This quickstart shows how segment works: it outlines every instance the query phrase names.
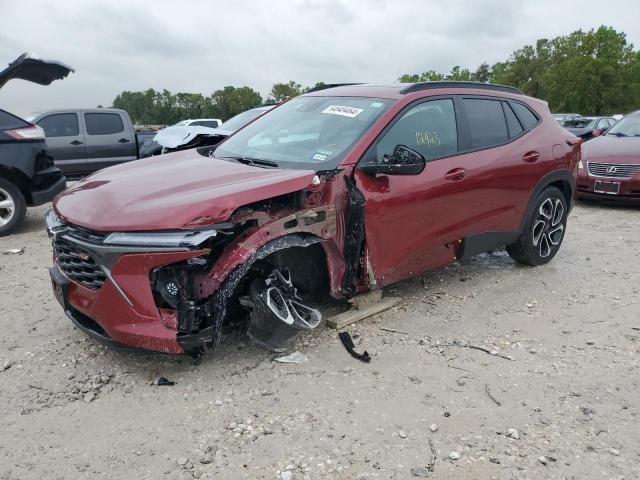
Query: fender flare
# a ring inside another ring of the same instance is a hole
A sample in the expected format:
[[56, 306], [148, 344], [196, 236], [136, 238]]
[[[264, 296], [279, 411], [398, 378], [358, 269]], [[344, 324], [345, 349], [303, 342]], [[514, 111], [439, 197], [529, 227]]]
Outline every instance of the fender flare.
[[533, 189], [524, 215], [523, 216], [519, 229], [520, 233], [524, 232], [526, 224], [535, 206], [535, 202], [539, 194], [546, 188], [552, 184], [558, 182], [565, 182], [569, 185], [570, 189], [569, 195], [567, 197], [567, 203], [570, 211], [571, 211], [576, 190], [576, 181], [574, 176], [570, 170], [562, 169], [564, 170], [556, 170], [546, 174], [536, 185]]

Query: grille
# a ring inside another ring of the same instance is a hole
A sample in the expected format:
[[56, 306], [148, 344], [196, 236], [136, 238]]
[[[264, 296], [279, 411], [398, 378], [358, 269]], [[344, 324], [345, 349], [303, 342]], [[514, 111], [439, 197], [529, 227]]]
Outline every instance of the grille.
[[618, 178], [631, 178], [640, 171], [640, 164], [616, 164], [600, 163], [588, 162], [588, 170], [590, 175], [603, 177]]
[[65, 224], [66, 229], [65, 234], [88, 242], [101, 244], [108, 234], [108, 233], [94, 231], [75, 225], [69, 224]]
[[73, 245], [63, 240], [56, 240], [54, 243], [54, 251], [55, 261], [64, 274], [72, 280], [84, 286], [93, 290], [99, 289], [103, 284], [106, 278], [103, 272], [90, 255], [78, 249]]

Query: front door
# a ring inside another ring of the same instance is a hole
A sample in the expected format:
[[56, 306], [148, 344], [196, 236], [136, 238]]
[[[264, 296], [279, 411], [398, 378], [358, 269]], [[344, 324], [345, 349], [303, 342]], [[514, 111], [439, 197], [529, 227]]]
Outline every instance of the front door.
[[36, 122], [45, 132], [46, 142], [50, 152], [54, 159], [54, 164], [60, 168], [66, 175], [82, 173], [86, 170], [85, 149], [85, 139], [79, 127], [78, 113], [68, 112], [70, 113], [57, 113], [45, 116]]
[[427, 160], [426, 167], [420, 175], [385, 175], [369, 176], [356, 169], [355, 178], [357, 186], [365, 197], [365, 226], [366, 242], [377, 283], [382, 286], [448, 263], [454, 260], [456, 235], [452, 232], [456, 209], [463, 208], [473, 209], [472, 205], [461, 206], [457, 198], [459, 189], [455, 178], [448, 181], [444, 178], [456, 173], [456, 169], [465, 166], [459, 163], [458, 131], [453, 98], [441, 98], [423, 102], [407, 110], [369, 151], [363, 161], [375, 160], [380, 161], [384, 155], [390, 155], [397, 145], [404, 145], [421, 153]]

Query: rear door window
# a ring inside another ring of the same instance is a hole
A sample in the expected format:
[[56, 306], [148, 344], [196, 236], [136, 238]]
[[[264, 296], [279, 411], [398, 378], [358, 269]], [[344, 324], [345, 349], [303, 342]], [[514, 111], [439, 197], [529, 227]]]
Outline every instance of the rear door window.
[[381, 160], [383, 156], [392, 154], [394, 149], [398, 145], [404, 145], [423, 154], [427, 161], [451, 155], [458, 151], [457, 128], [454, 107], [452, 99], [438, 99], [424, 102], [409, 109], [387, 132], [376, 146], [377, 159]]
[[79, 136], [79, 127], [78, 118], [76, 113], [61, 113], [59, 114], [54, 114], [46, 116], [37, 122], [38, 125], [44, 129], [46, 137]]
[[124, 125], [119, 114], [113, 113], [85, 113], [84, 115], [87, 133], [90, 135], [104, 135], [120, 133], [124, 131]]
[[539, 120], [537, 116], [532, 112], [530, 108], [520, 103], [516, 102], [510, 102], [516, 114], [520, 120], [525, 129], [528, 130], [532, 128], [537, 124]]
[[506, 143], [508, 139], [507, 125], [500, 100], [469, 98], [465, 98], [463, 102], [466, 113], [470, 131], [471, 149], [480, 149]]

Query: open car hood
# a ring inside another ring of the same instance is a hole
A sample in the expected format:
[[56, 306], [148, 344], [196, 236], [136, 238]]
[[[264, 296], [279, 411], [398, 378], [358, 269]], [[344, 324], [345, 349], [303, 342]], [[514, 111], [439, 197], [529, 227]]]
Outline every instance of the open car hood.
[[171, 230], [224, 222], [239, 207], [259, 201], [301, 190], [309, 186], [315, 174], [314, 170], [298, 170], [255, 167], [200, 155], [196, 150], [185, 150], [110, 167], [94, 174], [77, 183], [57, 197], [54, 202], [55, 211], [64, 221], [97, 231], [134, 231]]
[[65, 78], [69, 73], [75, 70], [60, 62], [40, 59], [37, 55], [31, 53], [24, 53], [14, 61], [4, 70], [0, 72], [0, 89], [11, 79], [20, 79], [36, 83], [42, 85], [50, 85], [53, 81]]
[[203, 126], [171, 126], [163, 129], [156, 133], [154, 137], [155, 142], [164, 147], [172, 149], [188, 144], [201, 135], [209, 137], [216, 136], [220, 137], [221, 139], [229, 135], [227, 134], [222, 134], [216, 129]]

